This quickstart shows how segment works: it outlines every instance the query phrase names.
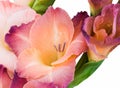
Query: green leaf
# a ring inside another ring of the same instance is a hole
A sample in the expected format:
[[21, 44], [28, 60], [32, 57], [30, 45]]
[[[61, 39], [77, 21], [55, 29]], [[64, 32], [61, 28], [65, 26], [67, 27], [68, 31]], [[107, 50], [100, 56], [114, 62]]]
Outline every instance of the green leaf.
[[76, 86], [86, 79], [95, 72], [98, 67], [100, 66], [103, 61], [104, 60], [97, 62], [92, 62], [94, 61], [88, 62], [88, 58], [86, 53], [84, 54], [83, 55], [78, 63], [77, 62], [75, 73], [74, 80], [69, 84], [68, 88], [72, 88]]
[[88, 62], [88, 60], [87, 53], [84, 53], [81, 58], [78, 62], [75, 69], [77, 70], [75, 70], [76, 72], [74, 73], [77, 73], [78, 70], [79, 72], [79, 70], [84, 64]]
[[28, 5], [38, 13], [40, 14], [44, 14], [48, 7], [52, 5], [53, 5], [53, 4], [55, 0], [34, 0]]

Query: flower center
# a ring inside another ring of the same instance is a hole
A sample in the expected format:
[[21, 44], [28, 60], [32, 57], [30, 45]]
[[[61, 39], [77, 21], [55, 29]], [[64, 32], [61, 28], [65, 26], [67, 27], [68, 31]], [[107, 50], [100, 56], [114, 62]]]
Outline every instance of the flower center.
[[107, 26], [105, 28], [107, 34], [110, 35], [112, 32], [112, 24], [107, 24]]
[[66, 42], [62, 43], [64, 44], [59, 44], [56, 46], [55, 44], [54, 47], [57, 52], [57, 59], [61, 58], [64, 54], [66, 46]]
[[[43, 59], [41, 59], [44, 64], [50, 66], [52, 65], [50, 64], [56, 61], [62, 57], [64, 55], [66, 46], [66, 42], [65, 42], [62, 44], [54, 45], [53, 48], [55, 50], [51, 51], [52, 50], [48, 51], [49, 53], [44, 52], [46, 53], [44, 54], [43, 54], [40, 56], [39, 57]], [[49, 58], [49, 59], [48, 60], [48, 58]]]

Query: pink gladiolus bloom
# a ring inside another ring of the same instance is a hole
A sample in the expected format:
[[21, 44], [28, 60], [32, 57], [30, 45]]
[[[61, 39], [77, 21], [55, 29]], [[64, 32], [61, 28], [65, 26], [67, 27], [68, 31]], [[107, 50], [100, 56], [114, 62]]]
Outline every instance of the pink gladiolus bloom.
[[115, 48], [119, 43], [120, 45], [120, 4], [112, 4], [110, 5], [109, 5], [104, 8], [103, 9], [101, 15], [100, 15], [96, 17], [88, 17], [85, 21], [83, 29], [83, 33], [87, 41], [89, 49], [88, 54], [90, 60], [93, 60], [98, 61], [106, 58], [106, 57], [110, 52], [113, 48]]
[[13, 72], [15, 68], [16, 62], [16, 57], [15, 55], [8, 46], [4, 40], [5, 40], [4, 37], [5, 39], [5, 34], [9, 32], [10, 27], [16, 25], [16, 26], [20, 26], [21, 24], [31, 22], [33, 20], [34, 20], [36, 13], [34, 11], [27, 7], [22, 7], [9, 2], [10, 1], [0, 1], [0, 64], [4, 65], [9, 71]]
[[[75, 32], [79, 30], [75, 30], [72, 22], [70, 18], [65, 11], [59, 8], [54, 9], [51, 7], [49, 7], [45, 14], [41, 16], [37, 15], [36, 20], [28, 24], [24, 24], [19, 27], [15, 26], [11, 28], [10, 33], [6, 35], [6, 41], [16, 54], [18, 56], [17, 71], [20, 77], [22, 77], [27, 78], [28, 82], [29, 83], [25, 84], [24, 88], [30, 88], [30, 86], [33, 86], [33, 88], [40, 88], [38, 87], [44, 85], [44, 88], [50, 88], [47, 86], [51, 86], [53, 88], [57, 88], [55, 87], [62, 88], [66, 88], [71, 81], [72, 81], [74, 77], [75, 63], [75, 58], [79, 55], [84, 51], [86, 51], [86, 44], [80, 31], [79, 33]], [[16, 42], [12, 42], [15, 41], [16, 39]]]
[[[10, 27], [16, 25], [16, 26], [20, 26], [21, 24], [31, 22], [33, 20], [34, 20], [36, 13], [34, 11], [27, 7], [23, 7], [15, 5], [9, 2], [9, 0], [5, 0], [7, 1], [0, 1], [0, 88], [15, 88], [15, 86], [10, 87], [11, 85], [12, 80], [14, 75], [14, 71], [16, 67], [16, 60], [17, 58], [15, 54], [11, 51], [10, 47], [6, 44], [5, 39], [5, 34], [9, 32]], [[21, 83], [18, 82], [17, 86], [21, 85], [22, 81]], [[23, 17], [26, 16], [26, 18]], [[27, 16], [30, 15], [29, 17]], [[31, 16], [30, 14], [31, 12]], [[19, 88], [18, 86], [17, 88]]]

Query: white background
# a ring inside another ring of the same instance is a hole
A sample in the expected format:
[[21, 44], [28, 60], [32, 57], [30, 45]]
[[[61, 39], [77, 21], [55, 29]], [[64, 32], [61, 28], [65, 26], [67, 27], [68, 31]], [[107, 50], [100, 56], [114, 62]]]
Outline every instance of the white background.
[[[120, 46], [119, 46], [113, 50], [109, 55], [108, 57], [103, 63], [96, 71], [95, 73], [86, 80], [81, 83], [81, 84], [74, 88], [120, 88], [120, 56], [119, 58], [120, 54]], [[87, 11], [89, 14], [89, 6], [87, 1], [89, 0], [56, 0], [54, 4], [54, 7], [60, 7], [67, 11], [71, 18], [75, 15], [76, 15], [77, 12], [83, 11]], [[112, 0], [115, 2], [113, 3], [117, 2], [117, 0]]]
[[[95, 73], [86, 80], [82, 82], [79, 86], [75, 87], [76, 88], [120, 88], [120, 46], [119, 46], [113, 50], [109, 55], [108, 57], [98, 69], [97, 69]], [[89, 0], [56, 0], [54, 4], [54, 7], [60, 7], [66, 10], [67, 11], [71, 18], [79, 11], [79, 12], [82, 11], [87, 11], [89, 14], [89, 6], [87, 1]], [[113, 3], [117, 2], [117, 0], [112, 0], [115, 2]]]

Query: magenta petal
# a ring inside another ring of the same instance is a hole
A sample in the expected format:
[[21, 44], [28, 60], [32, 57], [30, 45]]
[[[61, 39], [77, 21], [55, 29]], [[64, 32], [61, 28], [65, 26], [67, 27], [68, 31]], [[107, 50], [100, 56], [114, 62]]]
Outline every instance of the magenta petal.
[[6, 67], [5, 69], [1, 64], [0, 66], [0, 88], [9, 88], [10, 86], [11, 80], [9, 76], [8, 75]]
[[109, 46], [110, 43], [112, 47], [113, 45], [113, 48], [116, 48], [114, 46], [116, 46], [120, 44], [120, 37], [114, 39], [110, 38], [108, 38], [107, 37], [106, 42]]
[[73, 21], [74, 26], [76, 26], [80, 24], [80, 20], [81, 21], [88, 17], [88, 16], [87, 12], [81, 12], [77, 13], [77, 15], [73, 17], [72, 21]]
[[80, 12], [78, 13], [77, 14], [77, 15], [73, 17], [72, 21], [75, 29], [74, 36], [75, 39], [81, 32], [81, 29], [84, 24], [83, 25], [85, 18], [89, 17], [88, 16], [87, 12]]
[[10, 88], [23, 88], [24, 84], [28, 82], [27, 81], [25, 78], [20, 78], [15, 71], [14, 77], [12, 81], [11, 86]]
[[17, 55], [22, 51], [27, 48], [30, 47], [29, 40], [28, 36], [29, 38], [29, 32], [33, 23], [32, 21], [31, 23], [25, 24], [23, 24], [19, 27], [15, 26], [11, 27], [11, 28], [8, 34], [7, 33], [5, 39], [6, 41], [15, 53]]

